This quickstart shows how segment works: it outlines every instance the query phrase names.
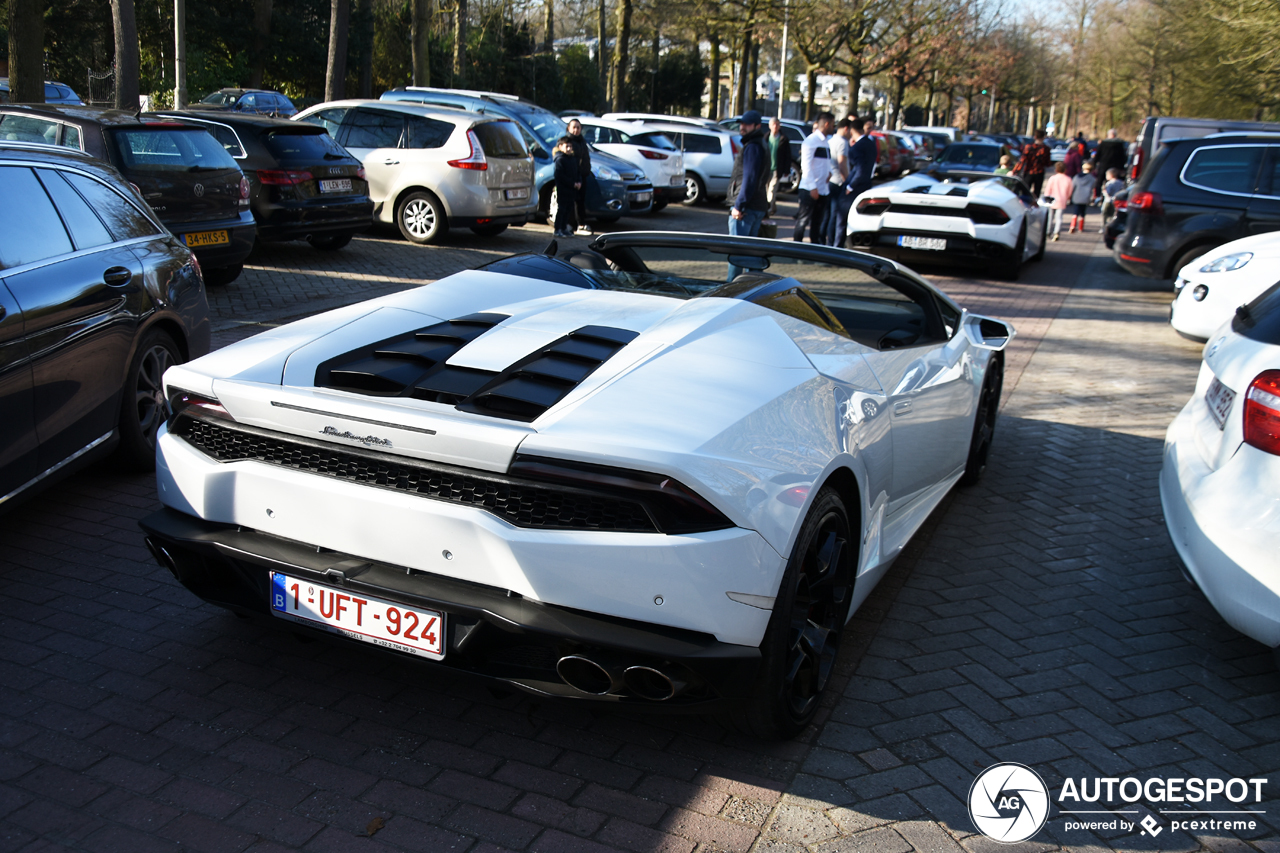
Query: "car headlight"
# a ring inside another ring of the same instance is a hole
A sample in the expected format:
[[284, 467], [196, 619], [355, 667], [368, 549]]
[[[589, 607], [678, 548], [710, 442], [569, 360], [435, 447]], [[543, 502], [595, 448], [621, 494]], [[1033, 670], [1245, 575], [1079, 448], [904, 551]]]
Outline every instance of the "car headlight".
[[622, 180], [620, 173], [614, 169], [603, 165], [593, 164], [591, 168], [594, 176], [599, 180], [618, 181]]
[[1179, 276], [1175, 279], [1174, 286], [1174, 291], [1175, 295], [1181, 294], [1181, 292], [1189, 282], [1186, 278]]
[[1205, 273], [1213, 273], [1227, 271], [1233, 271], [1241, 268], [1247, 264], [1254, 255], [1250, 252], [1242, 252], [1221, 256], [1200, 267], [1199, 271]]

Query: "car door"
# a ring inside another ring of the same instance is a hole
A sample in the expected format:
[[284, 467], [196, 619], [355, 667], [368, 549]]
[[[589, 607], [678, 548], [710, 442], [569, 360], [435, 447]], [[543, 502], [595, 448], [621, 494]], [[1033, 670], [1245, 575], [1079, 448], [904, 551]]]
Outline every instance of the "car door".
[[31, 367], [27, 354], [22, 313], [15, 298], [4, 284], [0, 282], [0, 412], [4, 413], [0, 420], [0, 504], [38, 473], [37, 462], [38, 440], [34, 429]]
[[[143, 295], [142, 264], [128, 246], [116, 241], [106, 226], [60, 169], [0, 166], [0, 196], [22, 200], [21, 205], [10, 205], [1, 228], [8, 238], [0, 252], [5, 284], [23, 312], [25, 337], [32, 370], [34, 425], [39, 442], [38, 469], [44, 471], [85, 448], [108, 438], [118, 422], [121, 384], [138, 322], [139, 299]], [[82, 174], [77, 180], [93, 181]]]
[[396, 187], [405, 151], [400, 148], [405, 122], [405, 114], [396, 111], [355, 108], [348, 111], [342, 122], [343, 137], [339, 143], [361, 161], [365, 168], [368, 181], [370, 198], [377, 205], [385, 203]]

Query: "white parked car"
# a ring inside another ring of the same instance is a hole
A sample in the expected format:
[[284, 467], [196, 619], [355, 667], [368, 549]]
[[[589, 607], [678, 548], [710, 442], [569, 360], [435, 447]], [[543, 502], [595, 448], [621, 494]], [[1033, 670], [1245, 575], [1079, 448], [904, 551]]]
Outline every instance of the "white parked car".
[[988, 268], [1013, 281], [1019, 276], [1023, 262], [1042, 259], [1045, 248], [1048, 214], [1017, 177], [951, 170], [939, 179], [927, 174], [915, 174], [877, 186], [859, 195], [850, 212], [847, 229], [850, 247], [898, 259], [931, 264], [957, 263]]
[[[158, 436], [159, 511], [142, 522], [152, 553], [194, 592], [219, 605], [501, 680], [536, 694], [724, 712], [743, 730], [769, 736], [794, 736], [814, 717], [845, 625], [922, 522], [956, 483], [976, 481], [985, 465], [1000, 398], [1004, 348], [1014, 333], [1004, 322], [969, 314], [913, 272], [875, 257], [823, 246], [712, 234], [634, 232], [603, 235], [579, 252], [518, 255], [415, 289], [288, 324], [167, 372], [164, 386], [174, 414]], [[743, 272], [725, 285], [730, 264]]]
[[1233, 321], [1217, 330], [1206, 347], [1195, 393], [1167, 431], [1159, 489], [1168, 530], [1188, 574], [1225, 621], [1242, 633], [1274, 649], [1280, 646], [1280, 566], [1275, 555], [1280, 537], [1280, 411], [1280, 286], [1278, 282], [1237, 312]]
[[1237, 307], [1252, 300], [1280, 278], [1280, 232], [1271, 232], [1248, 237], [1219, 246], [1179, 270], [1175, 282], [1175, 299], [1171, 307], [1170, 324], [1183, 336], [1196, 341], [1206, 341], [1224, 323], [1233, 317]]
[[678, 117], [623, 113], [610, 113], [603, 118], [624, 121], [643, 121], [645, 125], [666, 135], [682, 151], [685, 167], [685, 204], [694, 205], [726, 196], [732, 174], [734, 160], [741, 146], [741, 135], [704, 119], [686, 119]]
[[665, 133], [636, 122], [613, 121], [591, 117], [575, 117], [583, 126], [583, 136], [593, 147], [620, 158], [642, 169], [653, 188], [653, 211], [660, 210], [672, 201], [679, 202], [685, 198], [686, 186], [683, 153]]
[[533, 160], [516, 124], [509, 119], [427, 106], [409, 102], [353, 99], [320, 104], [298, 113], [292, 120], [318, 124], [364, 164], [376, 222], [396, 225], [406, 239], [416, 243], [437, 243], [451, 227], [466, 227], [483, 236], [495, 236], [511, 225], [525, 225], [537, 212]]

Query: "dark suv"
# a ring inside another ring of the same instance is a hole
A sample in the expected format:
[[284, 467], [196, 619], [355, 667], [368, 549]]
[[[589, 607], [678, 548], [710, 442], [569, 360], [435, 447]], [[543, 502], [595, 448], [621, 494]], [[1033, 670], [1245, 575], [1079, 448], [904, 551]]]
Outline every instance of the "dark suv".
[[1280, 230], [1280, 134], [1221, 134], [1207, 137], [1170, 140], [1161, 147], [1136, 184], [1128, 189], [1127, 219], [1124, 232], [1115, 240], [1114, 255], [1122, 267], [1140, 277], [1171, 278], [1182, 266], [1223, 243], [1259, 233]]
[[186, 111], [158, 112], [157, 117], [170, 118], [203, 127], [217, 139], [241, 167], [250, 185], [250, 199], [259, 237], [264, 240], [304, 239], [320, 250], [337, 250], [348, 244], [353, 234], [371, 227], [373, 206], [369, 196], [367, 176], [361, 162], [335, 141], [324, 127], [258, 115]]
[[17, 141], [77, 148], [116, 167], [139, 191], [165, 226], [195, 252], [202, 265], [207, 285], [227, 284], [240, 275], [243, 261], [253, 248], [256, 230], [249, 206], [249, 184], [233, 158], [202, 128], [170, 121], [147, 120], [127, 111], [80, 106], [6, 105], [0, 108], [0, 141]]
[[119, 448], [130, 463], [144, 469], [154, 466], [155, 430], [167, 415], [160, 377], [169, 365], [206, 354], [210, 344], [208, 306], [198, 264], [190, 250], [169, 233], [115, 169], [82, 153], [41, 145], [0, 142], [0, 483], [0, 509], [71, 470]]

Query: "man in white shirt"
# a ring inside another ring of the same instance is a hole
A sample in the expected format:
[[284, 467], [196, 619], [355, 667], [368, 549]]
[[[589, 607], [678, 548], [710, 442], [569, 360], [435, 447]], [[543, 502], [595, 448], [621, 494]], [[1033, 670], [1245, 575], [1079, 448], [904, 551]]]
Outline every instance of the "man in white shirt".
[[827, 138], [834, 130], [834, 114], [822, 111], [813, 122], [814, 131], [803, 142], [801, 148], [801, 162], [802, 176], [799, 187], [798, 202], [793, 241], [803, 242], [805, 229], [810, 229], [810, 242], [824, 245], [824, 225], [829, 193], [831, 168], [830, 151]]
[[846, 117], [839, 124], [834, 134], [828, 140], [831, 157], [831, 169], [828, 201], [829, 205], [825, 221], [825, 241], [827, 245], [839, 247], [844, 243], [844, 229], [847, 222], [847, 215], [842, 218], [836, 202], [842, 194], [844, 185], [849, 173], [849, 161], [848, 156], [852, 134], [852, 126], [851, 117]]

